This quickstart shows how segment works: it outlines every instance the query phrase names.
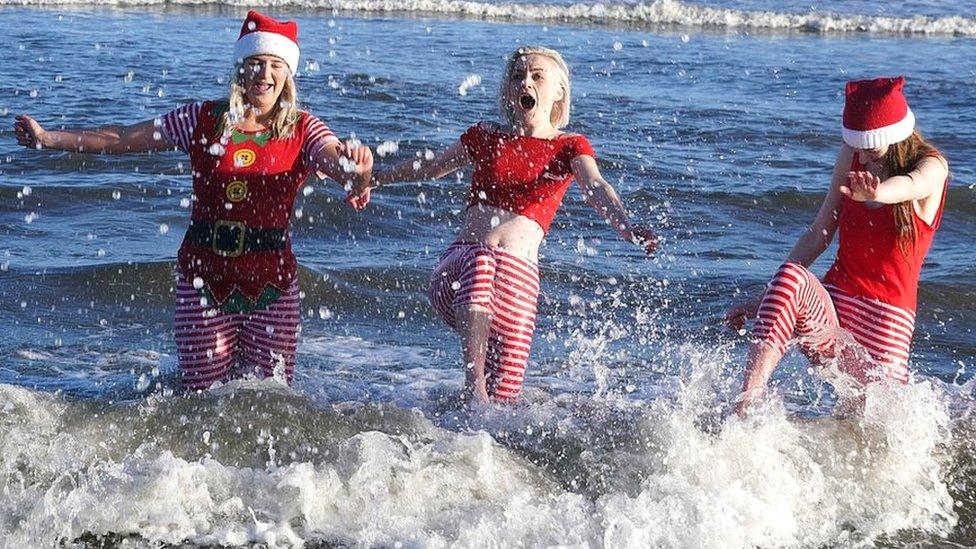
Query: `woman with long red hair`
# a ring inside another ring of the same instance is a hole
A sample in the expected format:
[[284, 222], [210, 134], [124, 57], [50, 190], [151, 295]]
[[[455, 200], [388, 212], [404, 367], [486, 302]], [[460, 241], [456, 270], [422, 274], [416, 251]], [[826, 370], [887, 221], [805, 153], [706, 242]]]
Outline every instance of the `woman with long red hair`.
[[[915, 130], [915, 119], [903, 95], [904, 77], [847, 82], [842, 133], [844, 143], [835, 162], [830, 189], [811, 227], [801, 236], [785, 262], [774, 275], [762, 297], [733, 307], [725, 318], [732, 329], [741, 329], [747, 317], [758, 316], [748, 353], [744, 386], [736, 410], [741, 413], [762, 395], [769, 376], [782, 357], [790, 340], [796, 336], [801, 349], [816, 365], [837, 358], [839, 370], [861, 384], [886, 379], [907, 383], [909, 348], [913, 336], [919, 272], [940, 223], [948, 180], [948, 165], [944, 156]], [[839, 229], [838, 257], [821, 282], [808, 268], [830, 244]]]

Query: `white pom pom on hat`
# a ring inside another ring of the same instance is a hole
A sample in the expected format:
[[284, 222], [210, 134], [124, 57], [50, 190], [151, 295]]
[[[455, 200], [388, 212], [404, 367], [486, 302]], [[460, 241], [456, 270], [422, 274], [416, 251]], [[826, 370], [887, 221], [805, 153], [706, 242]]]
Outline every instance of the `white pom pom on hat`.
[[281, 22], [252, 9], [243, 22], [240, 34], [234, 49], [235, 63], [241, 63], [248, 57], [259, 55], [273, 55], [282, 59], [288, 66], [292, 74], [296, 74], [299, 60], [300, 51], [297, 41], [298, 27], [294, 21]]
[[905, 80], [903, 76], [895, 78], [878, 78], [869, 80], [851, 81], [846, 84], [846, 98], [843, 118], [842, 137], [849, 146], [859, 149], [874, 149], [902, 141], [913, 133], [915, 125], [915, 118], [902, 92]]

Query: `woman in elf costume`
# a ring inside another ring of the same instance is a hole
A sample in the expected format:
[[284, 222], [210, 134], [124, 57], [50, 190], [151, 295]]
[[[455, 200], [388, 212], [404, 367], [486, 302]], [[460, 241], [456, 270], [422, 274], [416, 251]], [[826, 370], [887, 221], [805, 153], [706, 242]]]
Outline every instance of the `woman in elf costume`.
[[134, 153], [178, 149], [189, 154], [192, 169], [194, 201], [189, 226], [178, 254], [175, 331], [184, 388], [199, 390], [240, 373], [291, 380], [295, 362], [300, 312], [296, 262], [289, 237], [289, 221], [297, 193], [311, 172], [321, 172], [345, 185], [370, 179], [373, 158], [368, 148], [344, 147], [329, 128], [315, 116], [298, 109], [294, 76], [299, 60], [296, 23], [278, 21], [252, 10], [246, 17], [234, 50], [235, 64], [229, 97], [220, 101], [203, 101], [182, 106], [158, 118], [127, 126], [106, 126], [89, 129], [48, 131], [26, 114], [16, 118], [15, 127], [18, 141], [22, 146], [101, 154]]

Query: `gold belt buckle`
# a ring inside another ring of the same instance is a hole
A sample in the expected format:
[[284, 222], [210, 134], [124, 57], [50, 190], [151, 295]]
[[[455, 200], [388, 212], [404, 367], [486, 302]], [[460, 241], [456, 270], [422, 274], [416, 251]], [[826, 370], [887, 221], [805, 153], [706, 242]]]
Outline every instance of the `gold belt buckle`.
[[[246, 227], [245, 223], [239, 221], [219, 220], [214, 223], [212, 238], [212, 249], [214, 253], [223, 257], [227, 257], [232, 258], [240, 256], [244, 251], [245, 243]], [[218, 246], [219, 241], [218, 236], [223, 228], [232, 231], [237, 230], [235, 246], [231, 249], [225, 249]]]

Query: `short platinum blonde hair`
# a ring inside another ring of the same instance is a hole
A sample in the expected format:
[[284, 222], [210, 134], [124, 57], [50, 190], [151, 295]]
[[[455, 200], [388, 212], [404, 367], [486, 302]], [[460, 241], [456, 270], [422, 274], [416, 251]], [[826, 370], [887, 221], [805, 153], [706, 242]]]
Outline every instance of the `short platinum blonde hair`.
[[[292, 74], [289, 73], [273, 110], [270, 131], [272, 137], [277, 139], [290, 137], [299, 118], [300, 112], [297, 103], [297, 87]], [[224, 134], [232, 132], [243, 117], [247, 104], [245, 93], [244, 82], [247, 59], [243, 59], [241, 63], [236, 63], [230, 79], [230, 89], [228, 99], [228, 109], [218, 123], [218, 133]]]
[[514, 124], [515, 118], [514, 106], [509, 95], [509, 86], [517, 65], [522, 58], [531, 55], [537, 55], [545, 57], [552, 61], [564, 92], [562, 99], [554, 103], [551, 115], [551, 122], [555, 128], [561, 129], [567, 126], [570, 120], [571, 92], [569, 68], [558, 51], [541, 46], [522, 46], [510, 54], [507, 60], [499, 92], [499, 107], [502, 118], [509, 124]]

